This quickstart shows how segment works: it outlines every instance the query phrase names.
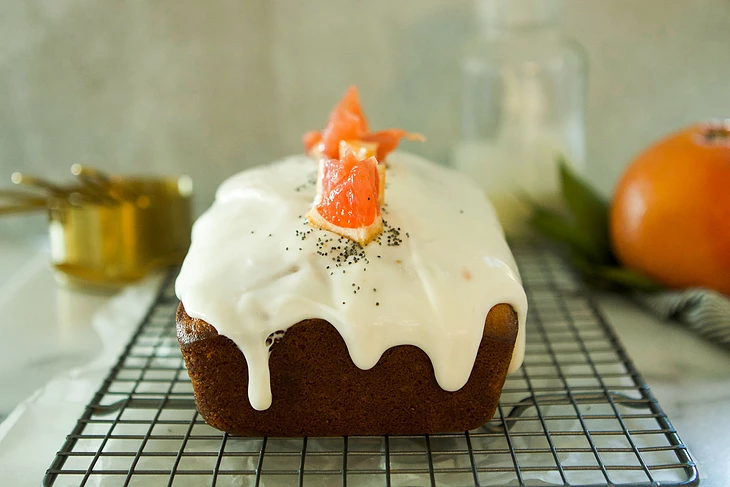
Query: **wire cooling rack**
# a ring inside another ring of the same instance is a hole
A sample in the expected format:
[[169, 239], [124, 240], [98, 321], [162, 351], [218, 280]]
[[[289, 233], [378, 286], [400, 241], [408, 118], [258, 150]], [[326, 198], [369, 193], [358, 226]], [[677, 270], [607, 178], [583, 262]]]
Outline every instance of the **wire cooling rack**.
[[680, 438], [578, 279], [551, 250], [525, 241], [513, 246], [529, 299], [526, 357], [523, 367], [507, 379], [494, 420], [473, 431], [421, 436], [310, 438], [258, 438], [230, 436], [206, 425], [195, 409], [191, 387], [176, 339], [174, 319], [177, 304], [170, 277], [131, 341], [56, 456], [43, 481], [44, 486], [302, 486], [353, 486], [642, 485], [697, 485], [698, 471]]

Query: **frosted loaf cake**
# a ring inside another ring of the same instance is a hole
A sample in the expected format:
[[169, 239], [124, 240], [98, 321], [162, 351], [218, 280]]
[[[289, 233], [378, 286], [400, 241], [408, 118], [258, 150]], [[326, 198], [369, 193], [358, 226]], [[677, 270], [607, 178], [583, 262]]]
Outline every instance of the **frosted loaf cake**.
[[[474, 428], [492, 417], [508, 370], [517, 370], [523, 360], [526, 299], [515, 264], [493, 210], [481, 191], [462, 175], [407, 153], [373, 156], [371, 164], [387, 163], [384, 204], [378, 208], [383, 230], [364, 246], [329, 230], [315, 227], [306, 214], [329, 196], [318, 194], [318, 177], [322, 179], [322, 154], [289, 157], [270, 165], [243, 171], [221, 184], [212, 207], [194, 225], [191, 246], [175, 286], [181, 302], [177, 316], [178, 336], [200, 412], [209, 424], [227, 432], [246, 435], [311, 436], [370, 434], [414, 434]], [[338, 212], [344, 199], [330, 198]], [[363, 153], [352, 167], [367, 159]]]

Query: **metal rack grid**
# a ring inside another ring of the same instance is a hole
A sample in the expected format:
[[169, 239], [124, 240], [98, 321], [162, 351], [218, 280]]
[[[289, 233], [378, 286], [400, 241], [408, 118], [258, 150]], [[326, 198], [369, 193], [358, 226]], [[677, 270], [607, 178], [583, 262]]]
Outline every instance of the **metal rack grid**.
[[177, 304], [170, 277], [140, 327], [58, 453], [44, 478], [43, 485], [166, 486], [276, 486], [283, 485], [354, 486], [631, 485], [697, 485], [698, 471], [680, 438], [579, 281], [553, 251], [524, 241], [513, 246], [530, 302], [525, 365], [507, 379], [494, 420], [470, 432], [417, 436], [321, 438], [254, 438], [229, 436], [206, 425], [194, 408], [190, 383], [176, 341], [174, 316]]

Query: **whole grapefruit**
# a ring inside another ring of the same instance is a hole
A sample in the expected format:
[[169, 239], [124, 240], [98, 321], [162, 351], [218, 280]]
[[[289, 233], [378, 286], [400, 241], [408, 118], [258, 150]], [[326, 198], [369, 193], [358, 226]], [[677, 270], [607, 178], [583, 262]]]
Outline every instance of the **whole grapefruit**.
[[621, 264], [641, 272], [671, 288], [706, 287], [730, 295], [730, 120], [723, 122], [697, 124], [671, 135], [650, 147], [636, 158], [628, 167], [618, 183], [610, 209], [610, 228], [613, 249]]

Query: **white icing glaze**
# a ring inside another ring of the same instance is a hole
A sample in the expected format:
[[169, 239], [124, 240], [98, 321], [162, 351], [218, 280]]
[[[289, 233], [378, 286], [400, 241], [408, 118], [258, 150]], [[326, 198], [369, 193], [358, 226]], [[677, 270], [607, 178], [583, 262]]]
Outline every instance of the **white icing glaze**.
[[[265, 410], [271, 405], [267, 336], [310, 317], [328, 320], [342, 335], [354, 363], [363, 370], [373, 367], [387, 348], [408, 343], [423, 349], [430, 357], [438, 383], [445, 390], [456, 391], [465, 385], [472, 370], [488, 312], [497, 303], [511, 304], [519, 316], [519, 332], [509, 371], [519, 368], [524, 357], [524, 327], [527, 303], [516, 266], [492, 208], [481, 191], [464, 176], [410, 154], [398, 153], [389, 156], [384, 218], [392, 228], [400, 228], [401, 245], [388, 247], [386, 235], [364, 247], [365, 259], [336, 267], [337, 249], [325, 257], [316, 253], [341, 244], [337, 235], [311, 227], [304, 218], [315, 196], [316, 161], [306, 156], [293, 156], [274, 164], [243, 171], [224, 182], [218, 190], [215, 203], [193, 226], [192, 244], [176, 283], [176, 293], [190, 316], [205, 320], [238, 345], [247, 360], [249, 371], [249, 400], [254, 409]], [[333, 239], [321, 248], [318, 239]], [[309, 232], [303, 241], [296, 231]]]

